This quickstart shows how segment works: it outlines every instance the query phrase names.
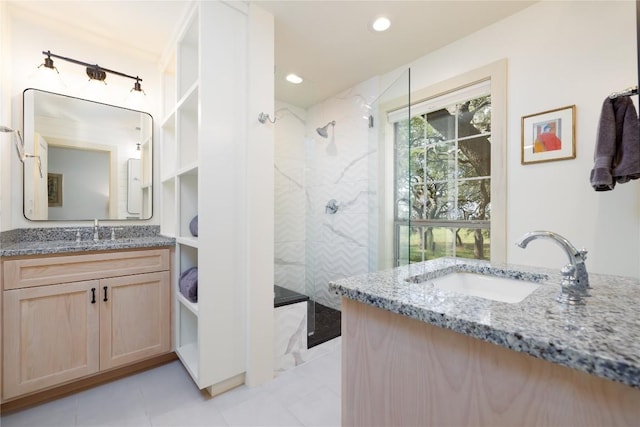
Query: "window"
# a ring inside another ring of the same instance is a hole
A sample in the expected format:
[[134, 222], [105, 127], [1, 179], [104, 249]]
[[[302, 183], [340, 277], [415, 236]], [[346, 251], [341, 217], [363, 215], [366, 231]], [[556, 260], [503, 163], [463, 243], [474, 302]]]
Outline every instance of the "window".
[[490, 260], [491, 248], [492, 175], [491, 170], [492, 146], [492, 105], [490, 80], [488, 80], [410, 106], [410, 110], [404, 109], [388, 114], [394, 128], [394, 145], [395, 159], [394, 176], [395, 210], [394, 231], [396, 265], [427, 260], [447, 256]]

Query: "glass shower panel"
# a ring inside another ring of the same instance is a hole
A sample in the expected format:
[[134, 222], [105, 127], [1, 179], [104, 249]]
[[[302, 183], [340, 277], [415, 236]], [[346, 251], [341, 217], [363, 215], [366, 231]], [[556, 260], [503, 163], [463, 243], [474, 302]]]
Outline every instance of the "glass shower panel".
[[[329, 290], [329, 282], [394, 266], [394, 260], [400, 250], [404, 259], [409, 259], [409, 236], [408, 217], [411, 207], [407, 158], [409, 154], [408, 135], [396, 136], [396, 122], [390, 120], [390, 113], [399, 108], [407, 109], [409, 104], [409, 70], [386, 82], [376, 76], [341, 93], [310, 106], [302, 107], [276, 101], [275, 198], [275, 280], [276, 286], [308, 296], [307, 326], [308, 346], [312, 347], [340, 335], [341, 299]], [[394, 239], [395, 215], [400, 211], [405, 218], [402, 228], [405, 237], [398, 245]], [[393, 171], [397, 167], [405, 168], [403, 181], [394, 182]], [[403, 200], [394, 200], [394, 191], [402, 188]], [[404, 126], [405, 133], [410, 131], [408, 120], [404, 119], [399, 126]]]
[[[289, 366], [290, 361], [287, 357], [299, 350], [307, 348], [307, 305], [313, 305], [313, 289], [308, 289], [308, 277], [313, 271], [313, 264], [307, 265], [306, 248], [307, 244], [306, 225], [309, 206], [307, 202], [306, 162], [307, 156], [307, 108], [277, 99], [273, 113], [276, 123], [266, 125], [273, 126], [275, 139], [274, 152], [274, 209], [274, 302], [280, 314], [276, 315], [277, 323], [276, 327], [278, 351], [282, 351], [279, 367]], [[289, 304], [296, 304], [292, 307], [279, 308]]]
[[405, 69], [388, 82], [380, 82], [382, 87], [376, 100], [370, 104], [369, 129], [369, 142], [371, 149], [376, 151], [375, 165], [371, 164], [369, 176], [369, 258], [369, 271], [372, 272], [409, 263], [411, 258], [411, 234], [410, 219], [414, 206], [412, 201], [413, 185], [419, 184], [410, 181], [411, 160], [413, 152], [410, 143], [413, 126], [410, 120], [410, 88], [411, 82], [410, 69]]

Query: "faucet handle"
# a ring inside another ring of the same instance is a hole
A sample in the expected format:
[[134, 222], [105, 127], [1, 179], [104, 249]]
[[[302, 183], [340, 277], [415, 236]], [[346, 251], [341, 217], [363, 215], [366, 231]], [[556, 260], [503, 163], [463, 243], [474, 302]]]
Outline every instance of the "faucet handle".
[[587, 256], [588, 252], [586, 248], [581, 248], [579, 252], [579, 254], [583, 261], [587, 259]]
[[65, 229], [65, 231], [75, 232], [75, 241], [77, 242], [81, 242], [81, 237], [80, 228], [72, 228], [70, 229]]
[[116, 230], [122, 230], [125, 228], [121, 227], [112, 227], [111, 230], [111, 235], [110, 240], [116, 240], [115, 233]]

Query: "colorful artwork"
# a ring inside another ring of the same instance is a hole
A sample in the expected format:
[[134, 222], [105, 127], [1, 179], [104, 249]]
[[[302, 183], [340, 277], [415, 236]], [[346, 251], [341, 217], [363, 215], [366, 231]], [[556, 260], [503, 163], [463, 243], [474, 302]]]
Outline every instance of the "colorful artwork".
[[544, 152], [548, 151], [561, 150], [562, 146], [561, 135], [561, 129], [562, 119], [552, 120], [533, 124], [534, 136], [533, 152], [536, 153]]
[[575, 137], [575, 105], [569, 106], [534, 114], [523, 116], [521, 123], [521, 136], [522, 140], [521, 159], [521, 164], [528, 164], [576, 158]]

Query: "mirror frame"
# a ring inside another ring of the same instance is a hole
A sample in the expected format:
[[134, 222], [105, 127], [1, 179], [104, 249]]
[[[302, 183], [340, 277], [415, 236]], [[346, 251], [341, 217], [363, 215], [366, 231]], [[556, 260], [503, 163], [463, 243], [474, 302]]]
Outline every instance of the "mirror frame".
[[[25, 149], [27, 149], [27, 136], [34, 142], [32, 134], [27, 135], [27, 122], [26, 109], [27, 105], [25, 98], [28, 91], [40, 92], [46, 94], [60, 96], [70, 100], [82, 101], [107, 107], [111, 107], [148, 116], [150, 120], [150, 128], [151, 154], [150, 162], [151, 168], [150, 173], [149, 198], [150, 202], [149, 211], [149, 215], [143, 218], [112, 218], [108, 217], [96, 218], [102, 221], [148, 221], [152, 219], [154, 214], [154, 204], [155, 168], [155, 139], [154, 120], [152, 115], [147, 112], [111, 104], [48, 91], [32, 87], [24, 89], [22, 98], [23, 104], [23, 136], [25, 144]], [[54, 219], [32, 219], [27, 216], [26, 182], [26, 178], [28, 161], [36, 161], [32, 158], [26, 158], [22, 165], [22, 212], [25, 219], [36, 222], [47, 221], [83, 221], [97, 219], [81, 217]], [[115, 185], [117, 189], [123, 187], [116, 176], [115, 181]], [[123, 167], [128, 171], [128, 160]], [[32, 127], [35, 131], [35, 117], [33, 117], [33, 125]], [[124, 186], [128, 192], [129, 186], [128, 182]], [[128, 211], [128, 205], [124, 209]], [[109, 171], [111, 175], [111, 166]], [[113, 181], [112, 177], [109, 181]]]

